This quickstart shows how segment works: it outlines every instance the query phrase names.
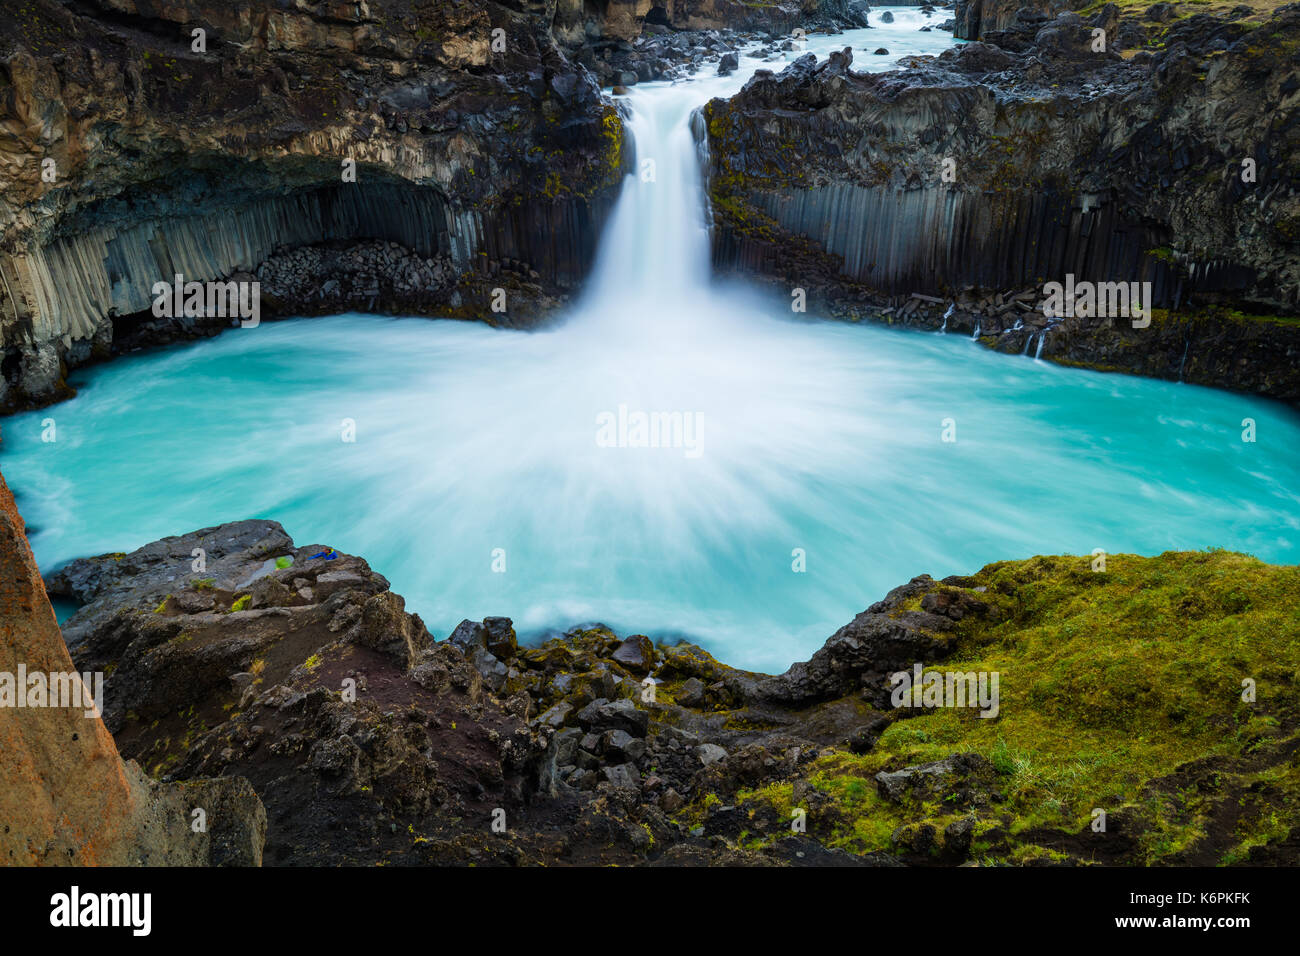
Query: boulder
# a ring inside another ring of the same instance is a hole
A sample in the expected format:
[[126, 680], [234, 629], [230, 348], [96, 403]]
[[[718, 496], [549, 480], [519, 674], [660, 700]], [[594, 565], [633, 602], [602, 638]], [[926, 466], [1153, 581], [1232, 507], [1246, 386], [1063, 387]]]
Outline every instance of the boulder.
[[631, 700], [624, 698], [614, 701], [603, 698], [599, 698], [582, 709], [577, 716], [577, 722], [590, 730], [621, 729], [636, 737], [645, 737], [649, 727], [649, 714], [639, 708]]
[[685, 681], [680, 687], [676, 696], [676, 702], [683, 706], [694, 708], [703, 708], [706, 702], [704, 683], [697, 678], [692, 677]]
[[637, 674], [647, 674], [653, 668], [655, 660], [655, 647], [649, 638], [643, 635], [633, 635], [624, 640], [612, 654], [612, 659]]
[[723, 747], [710, 743], [706, 743], [700, 745], [695, 748], [695, 753], [701, 763], [706, 767], [725, 759], [729, 754]]
[[994, 782], [993, 768], [987, 760], [978, 754], [962, 752], [934, 762], [906, 767], [898, 771], [878, 773], [875, 778], [880, 797], [898, 803], [909, 799], [930, 800], [938, 799], [954, 805], [982, 805], [988, 802]]

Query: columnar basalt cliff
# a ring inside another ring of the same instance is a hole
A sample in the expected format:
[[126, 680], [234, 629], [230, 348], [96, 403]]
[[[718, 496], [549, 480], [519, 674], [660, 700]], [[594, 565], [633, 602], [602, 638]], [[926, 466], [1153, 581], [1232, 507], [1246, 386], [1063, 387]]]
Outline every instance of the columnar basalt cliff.
[[187, 281], [254, 277], [260, 266], [279, 251], [312, 245], [381, 240], [397, 259], [419, 257], [421, 269], [389, 284], [348, 281], [360, 265], [332, 260], [338, 272], [312, 275], [310, 299], [296, 299], [293, 282], [269, 290], [270, 306], [296, 311], [388, 307], [437, 314], [489, 316], [491, 288], [511, 289], [505, 321], [528, 322], [548, 296], [570, 290], [585, 274], [625, 162], [621, 121], [586, 70], [569, 63], [552, 38], [547, 16], [488, 2], [457, 4], [400, 0], [287, 6], [199, 0], [164, 5], [102, 0], [81, 4], [27, 0], [0, 10], [0, 159], [8, 172], [0, 186], [0, 343], [4, 350], [0, 408], [36, 404], [65, 396], [64, 370], [129, 344], [211, 332], [192, 316], [153, 322], [151, 286], [181, 273]]
[[[1300, 174], [1292, 160], [1300, 151], [1300, 7], [1287, 7], [1261, 26], [1203, 17], [1189, 18], [1168, 31], [1166, 49], [1130, 56], [1093, 50], [1093, 24], [1116, 24], [1119, 12], [1112, 5], [1087, 22], [1075, 14], [1001, 33], [998, 46], [970, 43], [935, 57], [915, 57], [890, 74], [857, 75], [847, 51], [820, 63], [806, 56], [778, 75], [761, 71], [730, 101], [714, 100], [703, 110], [700, 134], [708, 140], [718, 268], [768, 274], [820, 296], [839, 314], [982, 332], [989, 345], [1021, 352], [1051, 324], [1043, 356], [1300, 399], [1300, 325], [1282, 318], [1300, 308]], [[1156, 319], [1146, 330], [1131, 328], [1128, 318], [1047, 320], [1041, 308], [1044, 283], [1068, 277], [1090, 282], [1148, 282]]]
[[[438, 642], [363, 559], [318, 545], [297, 546], [275, 521], [247, 520], [162, 540], [134, 552], [75, 561], [48, 577], [51, 591], [84, 603], [63, 631], [79, 665], [108, 670], [104, 718], [123, 750], [165, 781], [234, 775], [248, 779], [267, 807], [267, 864], [559, 864], [922, 865], [963, 863], [1294, 864], [1300, 861], [1300, 782], [1296, 776], [1299, 633], [1291, 610], [1300, 598], [1300, 572], [1224, 552], [1109, 557], [1106, 574], [1094, 573], [1088, 557], [1046, 557], [991, 565], [969, 577], [917, 577], [860, 613], [808, 660], [775, 677], [734, 670], [692, 644], [663, 645], [589, 625], [535, 647], [521, 647], [507, 617], [464, 622]], [[933, 675], [900, 697], [896, 675], [918, 671], [965, 682], [960, 705], [934, 698]], [[204, 547], [209, 563], [201, 574], [189, 570], [192, 548]], [[1241, 701], [1239, 675], [1257, 680], [1257, 697]], [[1104, 833], [1090, 826], [1098, 805], [1109, 815]]]
[[[103, 721], [83, 706], [51, 706], [56, 701], [37, 689], [54, 687], [48, 675], [70, 675], [75, 671], [37, 569], [10, 491], [0, 475], [0, 681], [0, 820], [0, 865], [259, 865], [266, 826], [264, 809], [246, 780], [235, 778], [162, 784], [145, 776], [133, 760], [124, 763]], [[206, 827], [197, 830], [191, 825], [195, 808], [204, 810]], [[17, 694], [23, 695], [25, 706], [18, 706]], [[19, 687], [19, 674], [30, 678]]]

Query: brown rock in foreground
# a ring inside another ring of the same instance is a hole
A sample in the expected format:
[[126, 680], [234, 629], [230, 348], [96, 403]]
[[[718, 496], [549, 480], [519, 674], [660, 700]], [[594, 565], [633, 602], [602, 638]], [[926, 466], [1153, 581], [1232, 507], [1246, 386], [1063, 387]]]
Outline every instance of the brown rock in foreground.
[[[0, 861], [9, 865], [260, 865], [266, 818], [260, 801], [244, 779], [199, 780], [182, 785], [150, 781], [133, 761], [124, 763], [102, 720], [79, 707], [0, 707]], [[21, 667], [28, 673], [70, 673], [75, 671], [36, 567], [12, 494], [0, 475], [0, 674], [16, 675]], [[194, 808], [205, 810], [208, 832], [193, 833], [190, 823]]]

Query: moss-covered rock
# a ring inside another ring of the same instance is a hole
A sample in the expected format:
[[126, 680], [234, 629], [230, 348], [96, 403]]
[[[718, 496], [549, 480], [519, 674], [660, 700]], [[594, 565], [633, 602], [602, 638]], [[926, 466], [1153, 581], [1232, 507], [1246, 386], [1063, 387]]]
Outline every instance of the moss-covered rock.
[[[157, 775], [180, 779], [237, 774], [250, 780], [269, 810], [267, 861], [281, 863], [467, 862], [994, 863], [1295, 863], [1300, 815], [1300, 571], [1229, 552], [1034, 557], [939, 581], [923, 575], [896, 588], [831, 637], [812, 658], [775, 677], [736, 670], [691, 644], [660, 645], [597, 625], [577, 628], [534, 647], [518, 647], [508, 618], [464, 623], [438, 644], [362, 560], [315, 545], [296, 549], [281, 529], [263, 522], [202, 531], [199, 537], [244, 543], [210, 557], [216, 584], [197, 578], [171, 593], [162, 614], [147, 555], [190, 553], [186, 537], [70, 566], [61, 579], [94, 601], [65, 627], [78, 637], [78, 664], [107, 671], [106, 716], [121, 749]], [[279, 605], [222, 614], [237, 595], [224, 584], [248, 567], [264, 576], [238, 594], [280, 595]], [[497, 810], [506, 814], [506, 832], [491, 830]]]

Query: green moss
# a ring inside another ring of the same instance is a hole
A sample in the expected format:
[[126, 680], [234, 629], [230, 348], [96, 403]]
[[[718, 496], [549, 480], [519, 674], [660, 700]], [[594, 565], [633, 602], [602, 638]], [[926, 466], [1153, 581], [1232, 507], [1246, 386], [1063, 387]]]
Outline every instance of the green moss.
[[[1211, 809], [1198, 803], [1198, 787], [1167, 784], [1172, 774], [1196, 761], [1275, 755], [1238, 780], [1244, 794], [1268, 781], [1279, 793], [1244, 812], [1226, 862], [1245, 859], [1250, 850], [1300, 825], [1300, 769], [1285, 760], [1282, 742], [1300, 726], [1300, 568], [1270, 566], [1245, 555], [1212, 551], [1154, 556], [1108, 555], [1106, 572], [1092, 572], [1089, 557], [1042, 557], [987, 566], [973, 580], [993, 609], [989, 617], [967, 617], [958, 626], [958, 651], [932, 669], [999, 672], [1001, 709], [996, 719], [981, 719], [972, 709], [936, 709], [894, 722], [865, 756], [838, 752], [819, 757], [809, 768], [807, 782], [831, 799], [821, 811], [829, 844], [857, 852], [892, 851], [920, 825], [934, 826], [941, 849], [944, 827], [963, 816], [960, 808], [921, 803], [897, 804], [878, 795], [875, 774], [972, 750], [990, 760], [1003, 801], [982, 813], [973, 854], [1009, 862], [1058, 858], [1057, 851], [1036, 844], [1035, 831], [1085, 832], [1095, 807], [1138, 815], [1140, 861], [1150, 863], [1191, 852], [1204, 842]], [[739, 794], [743, 803], [765, 803], [788, 815], [792, 795], [788, 783]], [[1000, 848], [980, 835], [1002, 826], [1013, 842]], [[1245, 679], [1255, 681], [1256, 701], [1241, 700]]]
[[743, 789], [737, 792], [737, 804], [762, 803], [768, 805], [781, 817], [789, 819], [794, 808], [792, 783], [787, 782], [777, 782], [755, 790]]
[[230, 607], [231, 612], [237, 612], [245, 610], [248, 606], [251, 600], [251, 595], [245, 594], [234, 601]]
[[608, 186], [616, 185], [620, 180], [624, 166], [624, 130], [621, 118], [616, 110], [611, 106], [607, 106], [602, 117], [602, 134], [606, 143], [604, 184]]
[[1300, 328], [1300, 316], [1287, 316], [1247, 313], [1238, 310], [1215, 306], [1210, 306], [1199, 310], [1179, 312], [1155, 308], [1151, 309], [1151, 319], [1153, 324], [1172, 322], [1219, 325], [1226, 323], [1240, 323], [1244, 324], [1267, 323]]

